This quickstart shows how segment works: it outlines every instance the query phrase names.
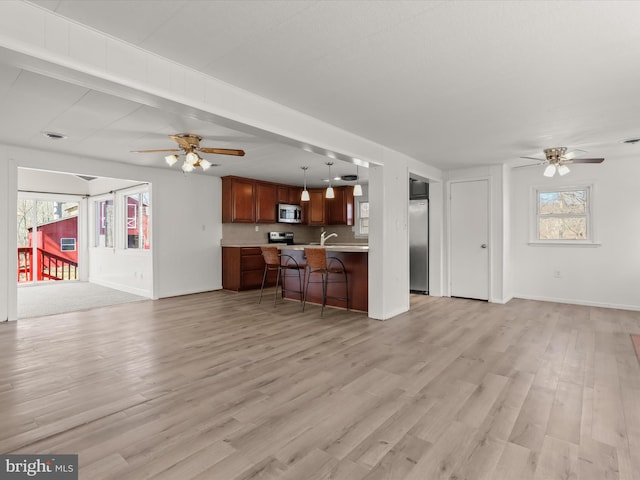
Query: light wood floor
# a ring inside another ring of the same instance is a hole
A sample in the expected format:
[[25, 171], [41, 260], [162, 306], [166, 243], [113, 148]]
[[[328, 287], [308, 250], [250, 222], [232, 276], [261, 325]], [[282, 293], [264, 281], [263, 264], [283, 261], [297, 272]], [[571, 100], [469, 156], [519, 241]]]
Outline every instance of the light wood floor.
[[640, 334], [640, 313], [520, 300], [502, 306], [460, 299], [413, 296], [411, 312], [386, 322], [369, 321], [364, 315], [329, 309], [321, 320], [318, 306], [309, 306], [303, 315], [296, 303], [256, 305], [257, 293], [215, 292], [169, 299], [139, 302], [0, 325], [0, 453], [78, 453], [81, 479], [216, 479], [286, 479], [409, 480], [640, 479], [640, 369], [628, 334]]

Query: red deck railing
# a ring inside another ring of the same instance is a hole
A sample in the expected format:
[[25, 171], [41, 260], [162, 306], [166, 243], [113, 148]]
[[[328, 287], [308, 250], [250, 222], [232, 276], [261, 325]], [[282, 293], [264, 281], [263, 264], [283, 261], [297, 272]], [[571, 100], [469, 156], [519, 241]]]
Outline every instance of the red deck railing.
[[[77, 270], [78, 264], [62, 257], [38, 248], [38, 262], [37, 281], [50, 280], [73, 280], [77, 279]], [[18, 247], [18, 283], [29, 282], [33, 280], [33, 249], [30, 247]]]

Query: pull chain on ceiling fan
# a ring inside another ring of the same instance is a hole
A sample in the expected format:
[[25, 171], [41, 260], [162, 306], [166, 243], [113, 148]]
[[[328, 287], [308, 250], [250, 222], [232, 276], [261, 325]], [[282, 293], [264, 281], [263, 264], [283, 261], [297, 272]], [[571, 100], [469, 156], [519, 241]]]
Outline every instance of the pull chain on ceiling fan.
[[[245, 156], [245, 151], [238, 149], [210, 148], [200, 147], [201, 137], [197, 135], [186, 133], [181, 134], [169, 135], [171, 139], [178, 143], [179, 149], [164, 149], [133, 151], [132, 153], [181, 152], [185, 155], [185, 159], [181, 168], [185, 173], [192, 172], [197, 166], [205, 170], [213, 166], [219, 166], [200, 157], [198, 152], [211, 154], [215, 154], [237, 156]], [[179, 154], [174, 153], [165, 157], [165, 161], [172, 167], [179, 159]]]

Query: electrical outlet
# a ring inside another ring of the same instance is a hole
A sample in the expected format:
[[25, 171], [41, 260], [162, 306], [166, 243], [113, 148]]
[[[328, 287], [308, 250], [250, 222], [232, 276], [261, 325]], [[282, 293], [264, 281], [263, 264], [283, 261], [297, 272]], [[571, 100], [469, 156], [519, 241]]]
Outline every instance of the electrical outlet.
[[259, 232], [259, 226], [257, 225], [255, 225], [255, 232]]
[[554, 278], [561, 278], [561, 274], [560, 270], [556, 269], [557, 270], [554, 270], [553, 274]]

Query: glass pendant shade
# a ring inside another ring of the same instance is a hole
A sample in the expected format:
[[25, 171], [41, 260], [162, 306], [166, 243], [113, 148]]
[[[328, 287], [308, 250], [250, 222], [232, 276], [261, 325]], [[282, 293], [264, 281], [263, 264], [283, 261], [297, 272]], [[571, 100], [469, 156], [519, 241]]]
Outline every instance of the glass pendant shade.
[[301, 201], [308, 201], [310, 200], [310, 196], [306, 185], [306, 171], [310, 168], [307, 166], [301, 166], [303, 167], [299, 167], [303, 170], [304, 174], [304, 185], [303, 190], [301, 196]]
[[172, 155], [165, 156], [165, 160], [169, 166], [173, 166], [178, 160], [178, 155], [174, 155], [176, 154]]
[[552, 177], [554, 176], [556, 171], [556, 167], [555, 164], [549, 164], [546, 168], [544, 172], [544, 176], [548, 177]]
[[194, 165], [200, 160], [198, 155], [194, 152], [188, 152], [186, 155], [186, 162], [192, 165]]
[[557, 169], [558, 172], [560, 176], [563, 176], [569, 173], [570, 171], [570, 169], [565, 165], [559, 165]]
[[201, 159], [199, 163], [200, 167], [205, 171], [211, 167], [212, 165], [210, 162], [204, 159]]
[[329, 170], [329, 185], [326, 191], [325, 197], [329, 199], [331, 199], [335, 198], [335, 194], [333, 189], [331, 185], [331, 167], [333, 164], [333, 162], [327, 162], [326, 165], [328, 166]]
[[[353, 190], [353, 196], [362, 196], [363, 194], [361, 185], [358, 183], [354, 185]], [[356, 181], [360, 180], [359, 179], [359, 168], [357, 164], [356, 166]]]
[[195, 167], [194, 166], [194, 165], [185, 161], [182, 166], [182, 170], [186, 173], [189, 173], [193, 171]]

